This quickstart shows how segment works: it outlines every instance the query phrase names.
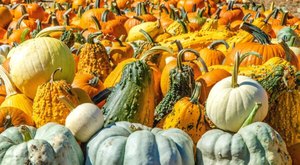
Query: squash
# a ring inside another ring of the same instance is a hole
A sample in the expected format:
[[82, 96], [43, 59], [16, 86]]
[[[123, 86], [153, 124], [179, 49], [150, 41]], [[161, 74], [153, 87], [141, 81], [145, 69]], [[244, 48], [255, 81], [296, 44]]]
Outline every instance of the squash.
[[196, 144], [203, 134], [208, 130], [209, 130], [209, 127], [205, 120], [205, 110], [204, 106], [199, 103], [199, 98], [201, 94], [201, 83], [196, 83], [196, 86], [191, 97], [185, 97], [176, 102], [173, 109], [172, 110], [166, 117], [167, 118], [163, 121], [162, 128], [165, 129], [174, 128], [178, 128], [186, 132], [193, 140], [194, 144]]
[[154, 109], [158, 102], [158, 98], [156, 90], [156, 86], [155, 73], [148, 64], [147, 58], [147, 54], [151, 55], [160, 53], [166, 49], [158, 50], [161, 48], [154, 47], [144, 53], [144, 58], [132, 62], [127, 64], [124, 68], [122, 72], [122, 76], [120, 82], [116, 84], [112, 92], [107, 99], [105, 104], [102, 108], [105, 118], [104, 126], [113, 123], [111, 122], [121, 121], [138, 122], [145, 125], [149, 126], [153, 126], [154, 116]]
[[34, 126], [35, 125], [34, 122], [31, 117], [26, 114], [21, 110], [17, 108], [11, 107], [1, 107], [0, 110], [0, 133], [4, 131], [10, 127], [24, 125]]
[[222, 130], [218, 129], [214, 129], [206, 132], [198, 142], [197, 145], [197, 152], [196, 165], [209, 164], [217, 164], [221, 163], [228, 164], [246, 164], [250, 165], [267, 164], [283, 164], [290, 165], [292, 164], [292, 160], [289, 154], [285, 143], [278, 132], [271, 127], [267, 124], [262, 122], [258, 122], [252, 123], [255, 115], [259, 108], [259, 104], [256, 104], [251, 113], [247, 119], [244, 123], [244, 127], [240, 128], [237, 133], [226, 132]]
[[78, 72], [93, 73], [94, 73], [98, 74], [101, 81], [104, 81], [105, 79], [112, 70], [112, 68], [108, 55], [104, 46], [100, 43], [94, 43], [94, 38], [100, 34], [98, 33], [92, 33], [94, 34], [90, 34], [87, 40], [87, 41], [81, 49], [79, 56], [78, 68]]
[[299, 47], [300, 45], [300, 38], [296, 32], [290, 27], [286, 27], [282, 28], [282, 29], [278, 31], [277, 36], [276, 35], [277, 40], [283, 40], [289, 45], [287, 46], [292, 46]]
[[65, 126], [70, 129], [70, 130], [75, 137], [75, 138], [81, 142], [86, 142], [99, 130], [103, 127], [104, 119], [102, 111], [95, 104], [91, 103], [84, 103], [77, 106], [73, 105], [73, 103], [68, 99], [64, 96], [63, 96], [59, 98], [65, 105], [69, 107], [71, 111], [69, 115], [67, 117], [65, 122]]
[[0, 143], [1, 149], [0, 160], [0, 164], [51, 164], [78, 165], [84, 163], [84, 159], [83, 154], [80, 147], [77, 143], [70, 130], [63, 126], [55, 123], [49, 123], [38, 129], [31, 126], [22, 125], [18, 127], [12, 127], [7, 129], [0, 134]]
[[269, 103], [268, 102], [268, 97], [267, 93], [263, 87], [256, 81], [248, 77], [244, 76], [238, 76], [239, 64], [249, 55], [254, 54], [259, 57], [258, 53], [250, 52], [240, 56], [239, 52], [235, 55], [235, 63], [233, 71], [232, 76], [223, 79], [214, 85], [209, 94], [206, 103], [206, 109], [207, 115], [212, 122], [220, 129], [233, 132], [237, 132], [240, 128], [242, 126], [243, 122], [249, 115], [256, 102], [261, 102], [262, 106], [256, 115], [254, 119], [256, 121], [261, 121], [267, 116]]
[[182, 98], [186, 96], [190, 96], [191, 95], [194, 88], [195, 83], [193, 71], [191, 67], [187, 65], [183, 65], [182, 62], [183, 54], [186, 52], [191, 52], [198, 56], [199, 56], [198, 52], [192, 49], [182, 49], [178, 54], [177, 63], [177, 67], [171, 70], [169, 75], [170, 83], [170, 87], [167, 93], [161, 102], [156, 106], [155, 111], [155, 120], [154, 127], [161, 120], [163, 120], [168, 113], [170, 113], [173, 108], [175, 103]]
[[178, 165], [182, 164], [187, 165], [194, 165], [193, 143], [191, 138], [183, 131], [179, 129], [173, 128], [167, 130], [163, 130], [158, 128], [152, 128], [136, 123], [123, 122], [117, 122], [109, 126], [104, 128], [92, 137], [92, 138], [87, 145], [86, 155], [87, 155], [85, 163], [87, 165], [105, 165], [109, 162], [111, 164], [167, 164]]
[[31, 117], [32, 115], [33, 107], [32, 109], [33, 103], [31, 99], [30, 99], [25, 95], [21, 93], [18, 93], [15, 86], [12, 83], [10, 78], [8, 74], [1, 64], [0, 69], [0, 75], [4, 82], [5, 86], [6, 93], [6, 97], [4, 101], [2, 103], [0, 107], [12, 107], [17, 108], [21, 110], [26, 114]]
[[30, 98], [33, 99], [36, 93], [38, 86], [50, 80], [49, 78], [55, 69], [61, 66], [65, 73], [60, 73], [56, 75], [57, 79], [63, 79], [70, 83], [73, 81], [75, 74], [75, 63], [70, 50], [64, 43], [59, 40], [45, 36], [54, 31], [64, 30], [64, 27], [50, 27], [44, 29], [38, 34], [37, 34], [36, 38], [27, 40], [9, 52], [8, 57], [10, 57], [9, 68], [10, 66], [10, 75], [12, 80], [20, 91]]
[[59, 101], [59, 96], [64, 96], [68, 98], [74, 105], [77, 105], [78, 103], [77, 97], [69, 84], [64, 80], [54, 80], [54, 76], [55, 76], [57, 71], [61, 70], [63, 69], [59, 68], [53, 72], [51, 76], [50, 81], [39, 86], [37, 92], [37, 93], [34, 99], [33, 110], [33, 120], [35, 121], [37, 128], [38, 128], [44, 125], [49, 122], [56, 122], [60, 124], [64, 124], [65, 122], [66, 117], [67, 117], [71, 110], [67, 108], [65, 104]]

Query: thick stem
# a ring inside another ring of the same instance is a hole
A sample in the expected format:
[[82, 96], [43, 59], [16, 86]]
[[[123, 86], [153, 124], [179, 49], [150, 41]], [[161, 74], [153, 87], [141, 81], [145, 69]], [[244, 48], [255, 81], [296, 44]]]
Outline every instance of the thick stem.
[[249, 13], [243, 16], [245, 17], [242, 18], [242, 22], [243, 20], [244, 22], [248, 20], [251, 16], [251, 13]]
[[22, 124], [19, 128], [19, 131], [22, 135], [24, 143], [25, 142], [27, 142], [32, 139], [29, 128], [27, 126], [23, 125]]
[[107, 22], [108, 20], [108, 14], [110, 11], [111, 10], [106, 10], [102, 13], [101, 18], [102, 23], [103, 22]]
[[2, 79], [5, 85], [6, 93], [6, 98], [7, 98], [18, 93], [17, 92], [15, 85], [14, 87], [14, 83], [13, 85], [10, 76], [9, 78], [9, 73], [7, 73], [7, 72], [1, 64], [0, 66], [0, 76]]
[[202, 84], [200, 82], [196, 82], [195, 87], [194, 89], [191, 97], [190, 100], [191, 103], [196, 104], [199, 102], [199, 98], [201, 94], [201, 92]]
[[160, 12], [166, 12], [164, 13], [169, 14], [170, 13], [168, 9], [164, 4], [160, 4], [159, 8]]
[[227, 11], [233, 10], [233, 8], [235, 1], [231, 0], [228, 2]]
[[24, 19], [28, 19], [29, 14], [25, 14], [21, 16], [17, 22], [16, 27], [16, 29], [20, 29], [21, 23], [22, 23]]
[[10, 115], [8, 115], [5, 117], [4, 124], [3, 122], [4, 129], [9, 129], [7, 128], [12, 127], [15, 125], [12, 124], [12, 120]]
[[55, 70], [54, 71], [51, 75], [50, 79], [50, 83], [53, 83], [54, 82], [54, 78], [55, 74], [59, 71], [62, 72], [62, 68], [60, 67]]
[[[27, 13], [26, 9], [24, 5], [20, 5], [22, 15], [28, 14]], [[27, 18], [28, 20], [28, 15]]]
[[143, 23], [144, 21], [145, 23], [144, 19], [138, 16], [134, 16], [131, 18], [133, 18]]
[[214, 19], [219, 19], [220, 18], [220, 14], [222, 9], [221, 7], [218, 7], [215, 15]]
[[244, 122], [242, 126], [240, 127], [242, 128], [248, 125], [252, 124], [255, 118], [255, 114], [256, 115], [258, 110], [259, 110], [260, 107], [261, 109], [262, 103], [259, 102], [259, 103], [256, 102], [254, 107], [253, 108], [253, 109], [250, 114]]
[[287, 22], [288, 16], [288, 12], [283, 11], [283, 16], [282, 16], [280, 25], [283, 26], [285, 26]]
[[97, 32], [95, 33], [89, 34], [87, 38], [87, 43], [92, 44], [94, 44], [94, 38], [102, 34], [102, 32]]
[[188, 52], [193, 53], [198, 59], [200, 56], [200, 55], [196, 50], [192, 49], [182, 49], [182, 50], [178, 52], [177, 59], [177, 67], [181, 72], [183, 69], [183, 65], [182, 67], [183, 63], [182, 65], [183, 58], [185, 53]]
[[177, 20], [177, 21], [181, 26], [183, 30], [183, 33], [188, 33], [188, 29], [186, 23], [185, 22], [181, 20]]
[[242, 29], [246, 31], [252, 35], [253, 35], [254, 38], [261, 44], [265, 45], [269, 45], [271, 42], [271, 41], [268, 35], [262, 30], [256, 26], [246, 22], [244, 22], [240, 25], [240, 29]]
[[20, 43], [24, 42], [26, 40], [26, 36], [30, 33], [30, 29], [28, 28], [27, 28], [23, 30], [20, 37]]
[[98, 84], [100, 80], [99, 76], [95, 74], [94, 73], [94, 77], [88, 81], [88, 84], [93, 87], [96, 87]]
[[112, 2], [111, 5], [112, 7], [111, 11], [113, 11], [117, 16], [121, 16], [122, 14], [122, 13], [118, 6], [116, 2]]
[[182, 50], [183, 48], [183, 47], [180, 41], [178, 40], [176, 40], [171, 43], [175, 43], [177, 47], [178, 51], [178, 52]]
[[153, 39], [145, 30], [141, 29], [138, 31], [143, 34], [143, 35], [146, 39], [147, 41], [151, 43], [155, 43]]
[[72, 110], [76, 108], [76, 106], [69, 100], [71, 99], [69, 99], [65, 96], [60, 96], [58, 97], [59, 101], [60, 101], [70, 110]]
[[278, 12], [278, 9], [276, 9], [272, 10], [272, 11], [264, 20], [265, 24], [267, 24], [270, 19], [274, 14], [276, 12]]
[[55, 14], [54, 12], [51, 16], [51, 25], [54, 26], [59, 26], [59, 23]]
[[198, 18], [202, 18], [203, 16], [204, 11], [205, 13], [206, 8], [204, 7], [200, 9], [197, 11], [197, 16]]
[[71, 8], [67, 10], [63, 15], [64, 22], [64, 26], [69, 26], [69, 13], [73, 10]]
[[94, 104], [97, 104], [106, 99], [111, 93], [113, 89], [113, 87], [109, 88], [107, 88], [103, 90], [93, 97], [92, 100]]
[[92, 20], [95, 25], [97, 30], [101, 30], [101, 26], [98, 20], [95, 16], [91, 16]]
[[94, 4], [95, 8], [100, 8], [100, 6], [101, 8], [100, 3], [101, 5], [100, 0], [96, 0], [95, 2], [95, 6]]
[[57, 32], [61, 32], [66, 30], [65, 26], [55, 26], [53, 27], [49, 27], [45, 28], [38, 33], [35, 38], [48, 36], [50, 33]]
[[229, 47], [228, 43], [224, 40], [215, 40], [217, 41], [213, 41], [208, 47], [209, 49], [214, 50], [215, 50], [216, 46], [220, 45], [221, 44], [225, 45], [226, 49], [230, 48]]

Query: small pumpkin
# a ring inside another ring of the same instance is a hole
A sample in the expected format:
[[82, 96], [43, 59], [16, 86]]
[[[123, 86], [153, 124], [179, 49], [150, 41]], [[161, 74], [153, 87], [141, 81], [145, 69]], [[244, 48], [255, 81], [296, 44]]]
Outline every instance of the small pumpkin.
[[238, 76], [239, 65], [242, 61], [244, 59], [252, 53], [258, 56], [255, 52], [252, 52], [241, 55], [238, 52], [235, 57], [235, 62], [233, 71], [232, 76], [227, 78], [223, 79], [214, 85], [209, 94], [206, 103], [206, 111], [208, 116], [213, 123], [220, 129], [229, 131], [233, 132], [237, 132], [241, 127], [244, 121], [249, 115], [256, 102], [261, 102], [262, 106], [256, 115], [254, 119], [256, 121], [262, 121], [267, 116], [268, 110], [268, 95], [264, 88], [256, 81], [248, 77], [244, 76]]
[[136, 123], [123, 122], [116, 122], [111, 125], [104, 128], [92, 137], [88, 143], [86, 153], [87, 157], [85, 163], [87, 165], [91, 165], [95, 164], [100, 165], [105, 165], [109, 162], [113, 164], [167, 164], [178, 165], [182, 164], [187, 165], [194, 165], [193, 142], [191, 138], [182, 130], [175, 128], [164, 130], [157, 128], [152, 128]]

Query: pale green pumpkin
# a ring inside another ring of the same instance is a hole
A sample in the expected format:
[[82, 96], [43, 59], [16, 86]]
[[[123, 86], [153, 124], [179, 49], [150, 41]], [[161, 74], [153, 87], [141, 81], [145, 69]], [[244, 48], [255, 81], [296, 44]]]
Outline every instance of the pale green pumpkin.
[[83, 154], [80, 147], [77, 143], [70, 130], [63, 126], [53, 123], [49, 123], [37, 129], [30, 126], [10, 127], [0, 134], [0, 165], [22, 165], [26, 164], [39, 165], [78, 165], [83, 164], [84, 159]]
[[107, 165], [111, 164], [116, 165], [157, 165], [194, 165], [193, 142], [191, 138], [182, 130], [175, 128], [164, 130], [157, 128], [151, 128], [140, 124], [121, 121], [123, 122], [117, 122], [103, 129], [95, 135], [87, 144], [87, 154], [85, 165]]

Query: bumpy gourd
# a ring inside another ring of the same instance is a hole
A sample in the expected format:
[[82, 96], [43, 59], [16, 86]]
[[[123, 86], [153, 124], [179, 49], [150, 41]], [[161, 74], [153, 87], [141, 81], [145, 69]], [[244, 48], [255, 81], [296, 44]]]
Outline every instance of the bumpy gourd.
[[79, 56], [78, 68], [78, 72], [94, 73], [98, 74], [101, 80], [104, 81], [105, 79], [112, 70], [112, 66], [111, 64], [105, 48], [101, 43], [94, 43], [93, 39], [99, 34], [96, 34], [98, 33], [89, 35], [88, 40], [81, 49]]
[[37, 93], [34, 99], [33, 110], [33, 119], [35, 122], [37, 127], [40, 127], [49, 122], [56, 122], [60, 124], [64, 124], [66, 118], [70, 112], [70, 109], [62, 102], [59, 99], [60, 96], [64, 96], [68, 98], [74, 105], [78, 105], [78, 101], [75, 92], [72, 91], [72, 87], [64, 80], [60, 80], [54, 81], [54, 76], [57, 71], [62, 69], [59, 68], [52, 74], [50, 82], [43, 84], [38, 87]]
[[175, 103], [180, 99], [186, 96], [190, 96], [191, 95], [195, 85], [193, 69], [190, 66], [186, 65], [182, 65], [182, 61], [183, 55], [186, 52], [191, 52], [199, 56], [199, 55], [195, 50], [191, 49], [182, 49], [178, 54], [177, 63], [177, 67], [171, 70], [169, 75], [170, 79], [170, 88], [167, 93], [163, 99], [155, 109], [155, 125], [161, 120], [169, 113], [170, 113], [173, 108]]

